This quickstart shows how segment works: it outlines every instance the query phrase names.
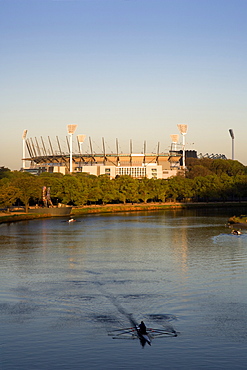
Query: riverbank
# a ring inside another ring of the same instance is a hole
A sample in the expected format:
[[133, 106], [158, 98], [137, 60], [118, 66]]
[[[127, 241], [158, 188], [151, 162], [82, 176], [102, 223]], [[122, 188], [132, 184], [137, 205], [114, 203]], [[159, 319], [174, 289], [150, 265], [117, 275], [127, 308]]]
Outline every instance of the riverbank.
[[[76, 216], [91, 214], [112, 213], [129, 212], [152, 211], [156, 211], [176, 209], [209, 209], [238, 207], [247, 208], [247, 202], [210, 202], [206, 203], [144, 203], [128, 204], [98, 205], [94, 205], [79, 207], [74, 207], [72, 210], [71, 215]], [[46, 218], [53, 217], [49, 214], [33, 213], [32, 214], [30, 209], [28, 214], [23, 211], [4, 213], [5, 212], [0, 213], [0, 223], [7, 223], [19, 221], [37, 219], [42, 218]]]
[[206, 209], [215, 208], [238, 207], [247, 207], [247, 202], [210, 202], [206, 203], [199, 202], [201, 203], [181, 203], [167, 202], [165, 203], [149, 203], [123, 204], [115, 205], [117, 204], [109, 205], [97, 205], [85, 206], [81, 208], [74, 207], [72, 211], [72, 215], [79, 215], [97, 213], [112, 213], [125, 212], [148, 211], [154, 211], [176, 209]]
[[246, 215], [242, 215], [240, 216], [233, 216], [229, 218], [228, 222], [229, 226], [239, 227], [237, 228], [241, 229], [247, 229], [247, 217]]
[[12, 212], [8, 213], [2, 212], [0, 214], [0, 224], [5, 223], [10, 223], [18, 221], [29, 220], [44, 218], [47, 218], [51, 216], [49, 215], [43, 214], [45, 215], [38, 214], [34, 214], [22, 212]]

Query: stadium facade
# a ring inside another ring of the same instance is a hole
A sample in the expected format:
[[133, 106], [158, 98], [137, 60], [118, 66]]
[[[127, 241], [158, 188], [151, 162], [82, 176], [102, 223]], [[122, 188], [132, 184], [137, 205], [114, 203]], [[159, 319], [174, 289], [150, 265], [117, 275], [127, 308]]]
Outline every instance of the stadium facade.
[[49, 136], [47, 140], [33, 138], [27, 138], [25, 129], [23, 137], [23, 171], [25, 171], [38, 174], [44, 172], [68, 174], [69, 173], [85, 173], [97, 176], [102, 175], [107, 175], [112, 179], [118, 176], [125, 175], [129, 175], [135, 178], [143, 178], [166, 179], [175, 175], [183, 169], [181, 165], [182, 150], [177, 150], [178, 146], [173, 151], [172, 144], [170, 149], [167, 153], [159, 152], [159, 145], [156, 153], [146, 153], [146, 143], [144, 143], [144, 149], [142, 153], [132, 153], [132, 142], [130, 142], [130, 152], [126, 154], [119, 153], [118, 148], [118, 141], [116, 141], [116, 152], [106, 153], [104, 139], [102, 139], [103, 148], [101, 153], [94, 152], [92, 145], [91, 138], [89, 138], [89, 150], [82, 151], [82, 142], [79, 141], [77, 136], [77, 144], [74, 143], [72, 150], [72, 134], [70, 138], [71, 142], [66, 136], [67, 150], [63, 149], [57, 136], [55, 145], [51, 141]]

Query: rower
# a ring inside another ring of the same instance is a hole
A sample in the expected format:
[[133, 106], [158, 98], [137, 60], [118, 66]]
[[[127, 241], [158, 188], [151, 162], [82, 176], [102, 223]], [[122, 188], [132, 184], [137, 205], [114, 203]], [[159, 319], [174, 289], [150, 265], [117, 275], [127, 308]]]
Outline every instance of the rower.
[[146, 330], [146, 326], [142, 320], [139, 326], [139, 328], [140, 334], [145, 335], [147, 334]]

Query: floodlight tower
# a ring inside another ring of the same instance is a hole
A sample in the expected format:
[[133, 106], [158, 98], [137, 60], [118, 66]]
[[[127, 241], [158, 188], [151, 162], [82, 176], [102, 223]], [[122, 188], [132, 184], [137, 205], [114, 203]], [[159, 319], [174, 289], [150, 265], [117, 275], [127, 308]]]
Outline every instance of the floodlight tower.
[[229, 129], [229, 132], [232, 139], [232, 160], [234, 160], [234, 134], [232, 129]]
[[69, 124], [68, 126], [67, 124], [67, 129], [70, 139], [70, 168], [69, 170], [71, 174], [73, 170], [72, 167], [72, 137], [77, 127], [77, 125], [75, 124]]
[[176, 152], [177, 148], [177, 145], [179, 137], [179, 135], [177, 134], [172, 134], [174, 135], [170, 135], [170, 136], [172, 140], [172, 144], [174, 144], [174, 149]]
[[82, 145], [86, 137], [85, 135], [77, 135], [77, 139], [79, 144], [80, 152], [81, 155], [82, 153]]
[[[82, 145], [84, 141], [86, 136], [84, 135], [77, 135], [77, 137], [79, 148], [80, 154], [82, 154]], [[82, 157], [80, 157], [80, 161], [79, 166], [80, 166], [80, 170], [82, 170], [82, 168], [81, 161]]]
[[24, 170], [26, 166], [25, 159], [25, 152], [26, 138], [28, 130], [24, 130], [23, 133], [22, 137], [23, 141], [23, 160], [22, 164], [23, 162], [22, 166]]
[[185, 124], [178, 124], [177, 126], [179, 130], [182, 135], [183, 139], [183, 164], [182, 166], [185, 170], [185, 135], [187, 134], [187, 130], [188, 126]]

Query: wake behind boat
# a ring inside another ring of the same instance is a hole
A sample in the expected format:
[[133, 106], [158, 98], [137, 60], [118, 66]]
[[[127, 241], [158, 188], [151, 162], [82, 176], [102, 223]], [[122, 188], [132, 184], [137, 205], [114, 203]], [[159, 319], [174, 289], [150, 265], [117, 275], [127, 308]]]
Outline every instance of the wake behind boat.
[[170, 331], [163, 329], [155, 329], [147, 328], [143, 321], [139, 324], [134, 320], [133, 316], [124, 309], [117, 300], [114, 296], [106, 292], [103, 287], [101, 282], [97, 281], [96, 282], [99, 291], [104, 294], [105, 297], [107, 297], [120, 313], [126, 317], [132, 326], [128, 328], [120, 329], [116, 329], [108, 333], [114, 339], [139, 339], [141, 345], [144, 347], [146, 343], [151, 347], [151, 342], [153, 338], [158, 337], [176, 337], [177, 333], [172, 327]]

